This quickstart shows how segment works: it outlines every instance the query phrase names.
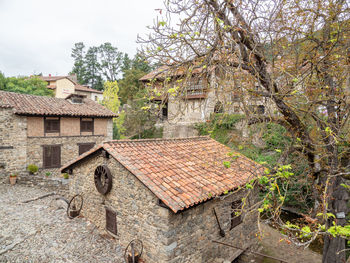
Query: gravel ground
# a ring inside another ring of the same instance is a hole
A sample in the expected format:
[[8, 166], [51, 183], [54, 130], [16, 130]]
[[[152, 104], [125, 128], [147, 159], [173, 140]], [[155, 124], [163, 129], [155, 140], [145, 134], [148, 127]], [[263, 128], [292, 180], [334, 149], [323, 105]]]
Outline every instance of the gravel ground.
[[12, 186], [5, 184], [0, 184], [0, 262], [95, 262], [111, 262], [122, 263], [123, 250], [108, 236], [102, 236], [92, 224], [88, 222], [83, 218], [68, 219], [65, 213], [66, 206], [65, 202], [55, 200], [57, 196], [53, 196], [27, 203], [22, 202], [44, 195], [50, 192], [37, 188], [18, 185]]

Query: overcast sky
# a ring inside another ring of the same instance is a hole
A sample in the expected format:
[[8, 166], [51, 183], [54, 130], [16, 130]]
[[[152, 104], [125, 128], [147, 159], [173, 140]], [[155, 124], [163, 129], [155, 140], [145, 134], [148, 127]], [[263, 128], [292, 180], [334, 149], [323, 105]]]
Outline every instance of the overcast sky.
[[72, 69], [73, 61], [70, 54], [75, 42], [83, 42], [87, 46], [98, 45], [105, 42], [110, 42], [121, 51], [128, 53], [132, 58], [137, 48], [136, 40], [137, 34], [143, 34], [147, 32], [146, 26], [151, 25], [159, 12], [154, 9], [163, 7], [163, 0], [32, 0], [0, 0], [0, 71], [7, 76], [29, 75], [41, 72], [45, 75], [65, 75]]

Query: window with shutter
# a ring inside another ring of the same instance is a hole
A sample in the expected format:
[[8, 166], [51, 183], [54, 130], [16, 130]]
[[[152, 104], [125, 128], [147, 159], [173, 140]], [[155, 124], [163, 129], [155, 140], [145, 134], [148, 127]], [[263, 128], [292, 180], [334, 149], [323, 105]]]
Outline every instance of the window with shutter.
[[43, 147], [43, 168], [59, 168], [61, 165], [61, 149], [60, 145], [46, 145], [44, 146]]
[[80, 155], [88, 151], [94, 147], [95, 145], [95, 143], [81, 143], [83, 144], [78, 144], [79, 148], [79, 155]]
[[232, 229], [241, 223], [242, 223], [242, 215], [236, 215], [236, 212], [239, 212], [241, 208], [242, 204], [241, 201], [235, 201], [231, 203], [231, 223], [230, 230]]
[[81, 132], [93, 132], [93, 129], [94, 123], [93, 119], [83, 119], [85, 118], [81, 119], [80, 125], [81, 129]]
[[44, 124], [45, 133], [59, 133], [60, 131], [60, 120], [59, 118], [55, 119], [46, 119], [45, 117]]
[[116, 235], [117, 233], [117, 228], [116, 213], [110, 209], [108, 208], [106, 208], [106, 229], [112, 233]]

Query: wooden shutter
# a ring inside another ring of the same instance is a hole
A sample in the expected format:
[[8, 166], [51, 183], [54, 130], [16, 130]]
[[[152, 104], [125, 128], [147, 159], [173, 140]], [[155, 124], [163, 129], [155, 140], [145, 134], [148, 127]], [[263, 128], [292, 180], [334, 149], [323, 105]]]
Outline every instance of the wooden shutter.
[[112, 233], [116, 235], [117, 233], [117, 228], [116, 213], [113, 211], [107, 208], [106, 209], [106, 229]]
[[51, 148], [48, 146], [43, 146], [43, 168], [47, 168], [50, 167], [51, 163], [50, 165], [51, 156], [50, 158], [51, 155], [50, 150]]
[[44, 127], [45, 133], [59, 133], [60, 131], [60, 119], [45, 119], [44, 123]]
[[43, 168], [59, 168], [61, 165], [61, 149], [60, 145], [45, 145], [47, 146], [43, 146]]
[[51, 149], [52, 155], [51, 155], [52, 157], [52, 167], [55, 168], [59, 168], [61, 165], [61, 147], [58, 145], [54, 146], [52, 146], [52, 151]]
[[79, 155], [80, 155], [86, 152], [91, 149], [95, 146], [95, 143], [86, 143], [84, 144], [80, 144], [79, 147]]
[[81, 119], [81, 132], [93, 132], [94, 120], [92, 119]]

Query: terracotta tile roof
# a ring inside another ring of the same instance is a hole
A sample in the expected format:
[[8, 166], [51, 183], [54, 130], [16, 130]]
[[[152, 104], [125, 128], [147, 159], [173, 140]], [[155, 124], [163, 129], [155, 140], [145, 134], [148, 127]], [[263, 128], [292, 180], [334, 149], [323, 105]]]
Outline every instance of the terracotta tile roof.
[[[174, 67], [172, 68], [168, 66], [164, 65], [156, 69], [145, 75], [138, 80], [143, 81], [150, 81], [155, 79], [159, 80], [163, 80], [167, 77], [183, 76], [187, 74], [188, 72], [188, 68], [184, 67]], [[191, 70], [192, 74], [198, 74], [203, 73], [203, 68], [201, 67], [195, 67]], [[215, 68], [215, 66], [211, 66], [205, 71], [209, 72], [213, 71]]]
[[0, 91], [0, 108], [4, 107], [9, 108], [7, 107], [13, 108], [15, 113], [19, 115], [29, 115], [52, 116], [56, 116], [97, 117], [116, 117], [117, 115], [101, 105], [89, 99], [84, 99], [82, 104], [74, 104], [69, 101], [65, 99], [42, 96], [36, 96], [32, 95], [15, 93], [11, 92]]
[[[41, 76], [40, 78], [45, 81], [57, 81], [57, 80], [66, 78], [72, 82], [75, 86], [74, 85], [75, 90], [86, 92], [96, 93], [103, 94], [103, 92], [98, 90], [96, 90], [87, 86], [81, 85], [76, 82], [73, 78], [75, 77], [73, 76], [67, 75], [69, 76]], [[48, 85], [47, 87], [50, 89], [55, 89], [56, 87], [56, 85]]]
[[40, 76], [41, 79], [45, 81], [56, 81], [60, 79], [67, 78], [69, 78], [69, 76]]
[[142, 81], [151, 80], [155, 78], [155, 77], [160, 78], [161, 78], [168, 74], [169, 68], [168, 66], [164, 65], [160, 67], [159, 67], [145, 75], [138, 80]]
[[89, 87], [78, 84], [75, 85], [75, 90], [86, 92], [97, 93], [99, 94], [103, 94], [103, 92]]
[[[172, 139], [121, 140], [117, 141], [106, 142], [98, 148], [88, 152], [72, 162], [64, 166], [61, 170], [65, 171], [73, 167], [79, 161], [96, 151], [103, 148], [107, 151], [128, 170], [133, 174], [175, 213], [182, 210], [203, 202], [245, 184], [259, 173], [263, 173], [263, 167], [244, 156], [237, 153], [233, 153], [235, 157], [230, 157], [228, 153], [232, 153], [231, 149], [223, 145], [208, 137], [192, 137], [194, 138]], [[231, 166], [227, 169], [222, 162], [231, 160]]]

